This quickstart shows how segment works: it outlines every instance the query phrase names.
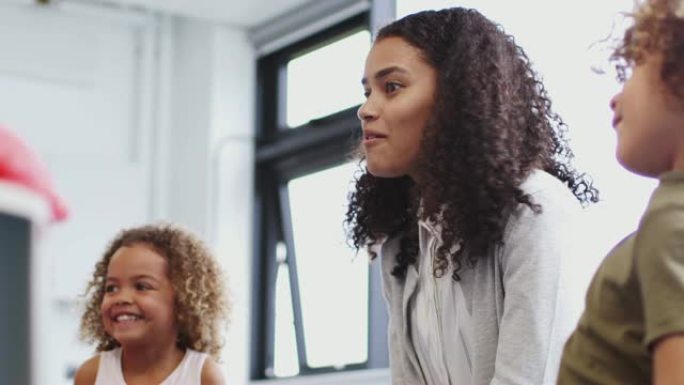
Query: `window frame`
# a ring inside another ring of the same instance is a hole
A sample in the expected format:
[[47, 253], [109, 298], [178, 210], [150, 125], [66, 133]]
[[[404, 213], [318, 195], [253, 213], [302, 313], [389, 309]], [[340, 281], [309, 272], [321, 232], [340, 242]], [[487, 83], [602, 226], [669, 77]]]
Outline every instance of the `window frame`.
[[259, 58], [257, 62], [257, 91], [255, 163], [255, 191], [254, 214], [252, 315], [250, 374], [252, 380], [280, 380], [286, 378], [274, 376], [276, 276], [279, 262], [276, 257], [277, 243], [284, 242], [287, 252], [286, 263], [288, 267], [295, 328], [299, 373], [296, 377], [314, 374], [346, 372], [352, 370], [388, 368], [386, 305], [382, 299], [379, 260], [369, 267], [368, 357], [365, 363], [347, 365], [343, 368], [329, 367], [312, 368], [308, 366], [299, 293], [296, 259], [287, 185], [289, 180], [342, 164], [349, 160], [350, 151], [361, 135], [361, 127], [357, 116], [358, 104], [293, 128], [286, 127], [286, 65], [292, 59], [362, 30], [375, 31], [378, 24], [394, 17], [395, 9], [394, 0], [375, 0], [365, 9], [313, 35], [302, 39]]

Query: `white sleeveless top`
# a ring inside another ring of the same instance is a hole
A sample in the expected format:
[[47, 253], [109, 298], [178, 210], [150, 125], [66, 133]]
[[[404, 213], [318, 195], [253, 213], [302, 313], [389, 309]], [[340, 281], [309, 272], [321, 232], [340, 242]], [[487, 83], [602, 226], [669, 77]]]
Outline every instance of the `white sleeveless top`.
[[[170, 375], [159, 385], [201, 385], [201, 375], [204, 362], [208, 355], [207, 354], [187, 349], [183, 359]], [[121, 357], [121, 347], [109, 351], [101, 352], [98, 370], [95, 385], [126, 385], [122, 372]]]

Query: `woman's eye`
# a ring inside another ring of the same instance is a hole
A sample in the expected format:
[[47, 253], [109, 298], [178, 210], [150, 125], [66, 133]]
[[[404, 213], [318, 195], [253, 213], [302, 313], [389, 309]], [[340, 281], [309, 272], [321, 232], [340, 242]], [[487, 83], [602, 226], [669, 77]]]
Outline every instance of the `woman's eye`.
[[395, 82], [387, 82], [385, 85], [385, 92], [389, 94], [396, 92], [400, 87], [400, 84]]
[[371, 92], [369, 91], [371, 90], [364, 90], [363, 94], [365, 98], [368, 98], [369, 97]]

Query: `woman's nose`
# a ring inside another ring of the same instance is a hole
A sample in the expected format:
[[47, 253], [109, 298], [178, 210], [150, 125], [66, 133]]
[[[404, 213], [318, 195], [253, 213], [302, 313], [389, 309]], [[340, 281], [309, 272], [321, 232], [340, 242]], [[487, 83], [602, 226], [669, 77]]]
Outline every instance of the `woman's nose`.
[[371, 105], [370, 99], [366, 99], [366, 100], [360, 107], [357, 112], [358, 119], [362, 121], [362, 122], [366, 122], [372, 120], [376, 117], [377, 113], [375, 112], [375, 108]]

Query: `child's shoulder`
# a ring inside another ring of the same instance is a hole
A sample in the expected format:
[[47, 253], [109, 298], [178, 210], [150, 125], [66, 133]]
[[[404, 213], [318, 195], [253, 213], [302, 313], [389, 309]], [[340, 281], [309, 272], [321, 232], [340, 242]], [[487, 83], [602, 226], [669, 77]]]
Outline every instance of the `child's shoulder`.
[[225, 385], [226, 383], [224, 379], [222, 371], [219, 365], [215, 362], [213, 358], [207, 357], [202, 367], [201, 376], [201, 385]]
[[86, 361], [80, 366], [76, 372], [74, 379], [74, 385], [94, 385], [97, 375], [100, 359], [100, 354], [92, 357]]

